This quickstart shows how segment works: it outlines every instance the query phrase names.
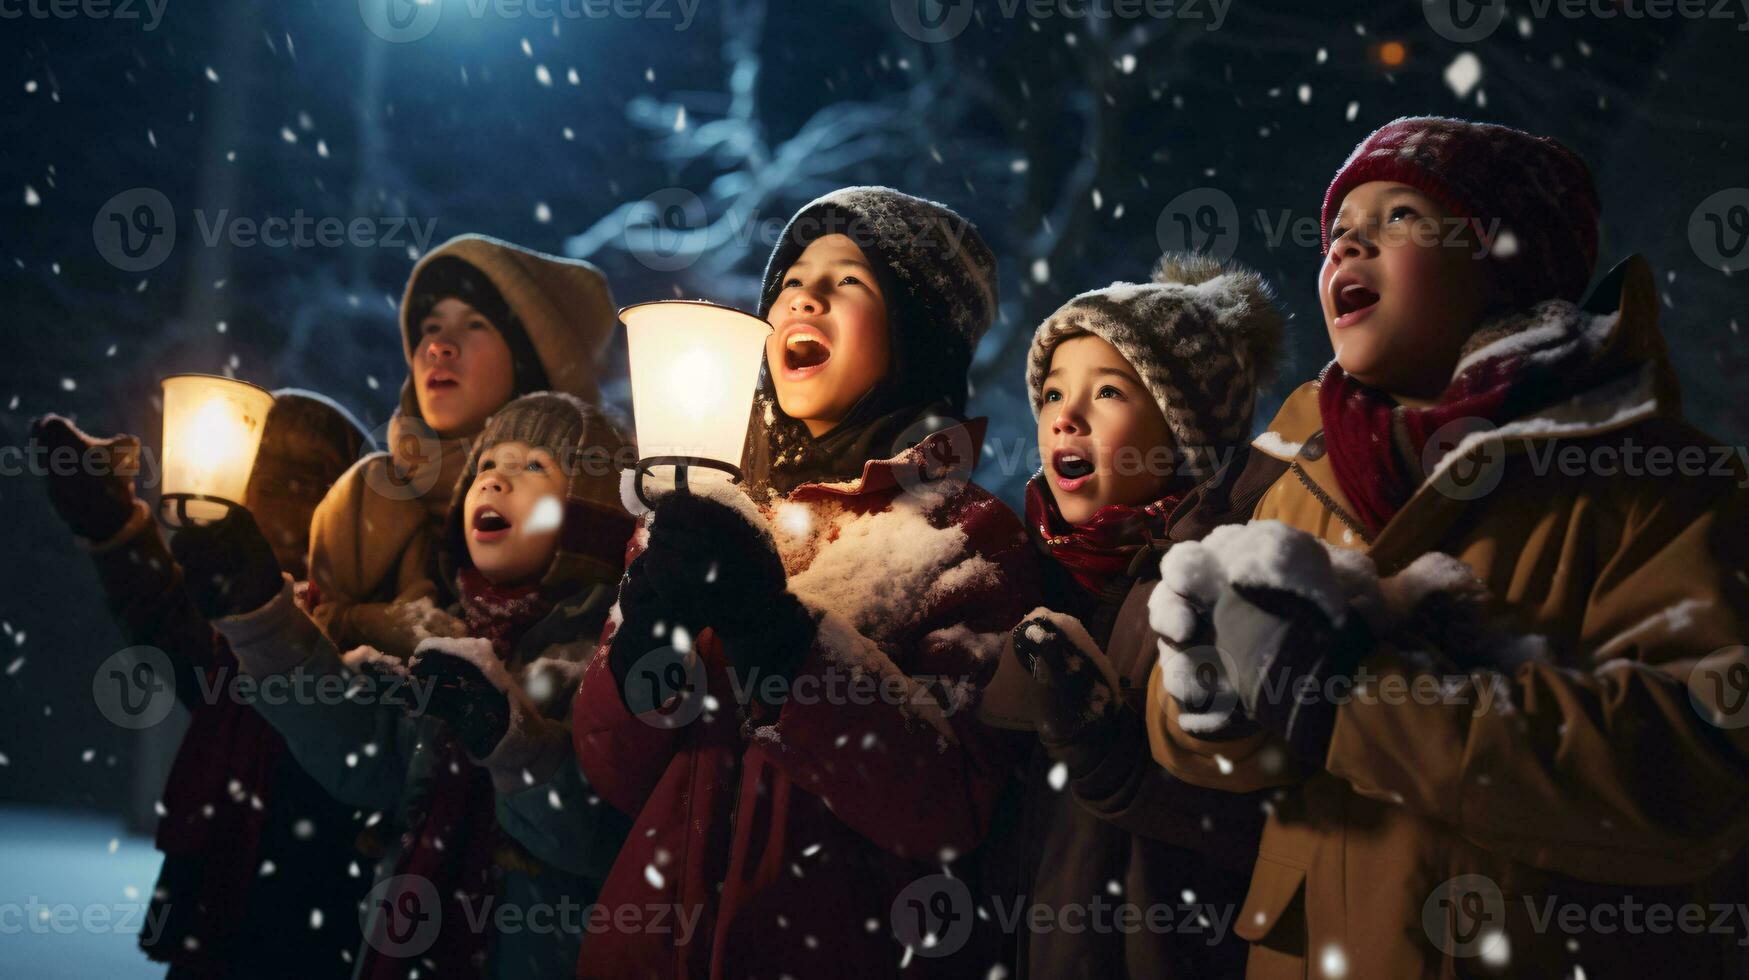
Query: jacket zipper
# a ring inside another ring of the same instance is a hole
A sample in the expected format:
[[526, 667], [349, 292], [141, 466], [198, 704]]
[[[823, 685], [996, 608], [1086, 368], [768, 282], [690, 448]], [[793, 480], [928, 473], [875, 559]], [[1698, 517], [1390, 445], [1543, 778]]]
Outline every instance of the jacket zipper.
[[1309, 492], [1344, 524], [1352, 532], [1370, 545], [1372, 540], [1370, 535], [1311, 478], [1296, 461], [1290, 464], [1290, 468]]

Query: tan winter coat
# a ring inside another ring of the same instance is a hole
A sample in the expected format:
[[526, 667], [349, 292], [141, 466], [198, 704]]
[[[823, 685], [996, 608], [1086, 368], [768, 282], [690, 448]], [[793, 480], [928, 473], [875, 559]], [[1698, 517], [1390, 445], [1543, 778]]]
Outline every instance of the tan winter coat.
[[437, 439], [422, 421], [411, 382], [412, 350], [406, 317], [414, 285], [426, 264], [443, 255], [463, 259], [485, 274], [520, 319], [553, 390], [570, 393], [592, 403], [599, 401], [596, 377], [599, 356], [610, 338], [617, 317], [606, 279], [589, 263], [542, 254], [485, 236], [467, 235], [453, 239], [424, 256], [412, 271], [401, 306], [403, 347], [409, 370], [397, 412], [389, 424], [388, 451], [367, 455], [342, 476], [319, 506], [312, 523], [310, 575], [317, 601], [311, 615], [341, 650], [367, 644], [394, 656], [406, 657], [442, 617], [434, 615], [448, 597], [437, 567], [437, 548], [453, 490], [468, 458], [469, 438]]
[[[1324, 454], [1315, 382], [1292, 394], [1258, 445], [1291, 468], [1261, 499], [1253, 517], [1277, 520], [1370, 555], [1384, 577], [1430, 550], [1456, 555], [1488, 586], [1493, 610], [1518, 630], [1547, 638], [1547, 658], [1517, 663], [1459, 662], [1468, 678], [1438, 697], [1383, 699], [1386, 678], [1415, 674], [1406, 659], [1381, 647], [1364, 660], [1379, 696], [1342, 705], [1323, 772], [1297, 772], [1273, 737], [1205, 743], [1183, 733], [1157, 676], [1149, 683], [1149, 729], [1156, 759], [1187, 781], [1239, 791], [1282, 786], [1266, 826], [1251, 887], [1234, 929], [1252, 942], [1250, 977], [1715, 977], [1748, 975], [1749, 927], [1742, 848], [1749, 837], [1749, 727], [1749, 707], [1720, 668], [1742, 660], [1749, 613], [1749, 518], [1742, 461], [1678, 419], [1677, 390], [1656, 321], [1658, 298], [1650, 270], [1638, 257], [1628, 263], [1618, 311], [1590, 322], [1609, 337], [1601, 356], [1639, 367], [1628, 380], [1501, 427], [1418, 491], [1374, 540], [1366, 540]], [[1604, 474], [1601, 465], [1562, 470], [1548, 451], [1620, 449], [1698, 447], [1708, 472], [1696, 475]], [[1725, 712], [1716, 725], [1700, 706]], [[1710, 681], [1727, 678], [1721, 700]]]

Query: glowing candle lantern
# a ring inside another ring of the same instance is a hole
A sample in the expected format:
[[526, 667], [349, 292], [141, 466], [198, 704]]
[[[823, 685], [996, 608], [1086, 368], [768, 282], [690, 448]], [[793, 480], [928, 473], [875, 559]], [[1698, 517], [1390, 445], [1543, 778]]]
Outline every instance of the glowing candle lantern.
[[684, 491], [689, 466], [725, 472], [738, 481], [742, 455], [769, 324], [742, 311], [702, 301], [661, 301], [628, 306], [619, 313], [627, 332], [634, 417], [640, 457], [636, 477], [637, 496], [650, 506], [642, 484], [647, 475]]
[[255, 385], [221, 376], [185, 373], [163, 379], [163, 490], [160, 502], [160, 519], [171, 526], [218, 521], [240, 504], [257, 454], [266, 418], [273, 403], [272, 393]]

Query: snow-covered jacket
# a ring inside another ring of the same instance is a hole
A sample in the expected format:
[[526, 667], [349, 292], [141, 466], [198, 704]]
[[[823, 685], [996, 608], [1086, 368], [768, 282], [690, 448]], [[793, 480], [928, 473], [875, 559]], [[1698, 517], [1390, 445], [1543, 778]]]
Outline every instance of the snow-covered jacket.
[[[477, 927], [492, 930], [484, 976], [509, 978], [569, 976], [575, 964], [580, 933], [589, 926], [586, 912], [630, 822], [596, 797], [569, 756], [569, 737], [559, 730], [560, 752], [547, 745], [550, 729], [564, 726], [582, 663], [594, 653], [594, 636], [575, 640], [578, 618], [603, 620], [612, 591], [595, 587], [580, 592], [524, 631], [507, 666], [542, 717], [526, 717], [514, 698], [509, 733], [482, 763], [492, 774], [496, 826], [527, 854], [504, 850], [497, 861], [501, 870], [490, 907], [480, 904], [463, 913], [481, 916]], [[256, 610], [215, 622], [247, 673], [265, 683], [258, 709], [281, 734], [299, 763], [336, 798], [374, 813], [368, 822], [406, 828], [436, 765], [447, 757], [438, 747], [442, 721], [408, 717], [401, 705], [418, 702], [418, 689], [380, 681], [365, 688], [368, 696], [340, 697], [364, 658], [383, 655], [364, 647], [343, 658], [310, 617], [294, 604], [289, 583], [278, 597]], [[397, 901], [373, 901], [391, 890], [367, 894], [366, 940], [387, 956], [417, 957], [432, 940], [417, 924], [443, 912], [445, 897], [414, 889], [416, 909]], [[378, 889], [390, 885], [406, 839], [396, 834], [373, 869]], [[285, 682], [278, 695], [267, 696], [267, 677]], [[468, 644], [469, 640], [427, 640], [431, 643]], [[395, 946], [383, 948], [381, 936], [394, 937]]]
[[[656, 709], [633, 714], [603, 655], [590, 664], [572, 715], [577, 759], [596, 790], [611, 804], [639, 816], [600, 896], [604, 912], [636, 924], [586, 937], [578, 975], [586, 977], [983, 976], [990, 949], [966, 938], [975, 918], [963, 880], [936, 877], [982, 842], [1012, 759], [972, 715], [1008, 630], [1039, 600], [1036, 561], [1017, 516], [975, 483], [944, 488], [924, 471], [942, 445], [980, 445], [982, 420], [944, 430], [894, 458], [866, 463], [859, 478], [839, 483], [804, 483], [761, 512], [743, 497], [740, 509], [754, 520], [766, 517], [789, 576], [789, 587], [816, 616], [819, 628], [779, 710], [745, 711], [713, 631], [705, 629], [691, 644], [704, 693], [670, 698]], [[927, 946], [916, 924], [936, 912], [940, 940]], [[627, 551], [628, 566], [647, 538], [641, 530]]]
[[[1630, 369], [1620, 380], [1463, 442], [1374, 538], [1353, 518], [1324, 451], [1315, 382], [1294, 391], [1256, 445], [1291, 466], [1258, 503], [1255, 519], [1281, 521], [1340, 549], [1363, 550], [1382, 577], [1406, 575], [1430, 552], [1456, 556], [1486, 586], [1488, 611], [1519, 636], [1542, 640], [1442, 649], [1434, 662], [1385, 642], [1363, 658], [1353, 693], [1341, 705], [1323, 768], [1307, 775], [1271, 736], [1211, 742], [1185, 732], [1156, 672], [1149, 685], [1150, 734], [1156, 759], [1186, 781], [1237, 791], [1293, 786], [1272, 807], [1237, 931], [1253, 943], [1247, 976], [1454, 977], [1717, 977], [1749, 975], [1743, 849], [1749, 834], [1749, 716], [1740, 675], [1749, 620], [1749, 513], [1742, 460], [1679, 420], [1674, 377], [1657, 324], [1658, 297], [1649, 267], [1637, 257], [1624, 266], [1618, 309], [1603, 315], [1572, 311], [1576, 326], [1601, 338], [1600, 355]], [[1683, 459], [1699, 468], [1677, 474], [1656, 469]]]

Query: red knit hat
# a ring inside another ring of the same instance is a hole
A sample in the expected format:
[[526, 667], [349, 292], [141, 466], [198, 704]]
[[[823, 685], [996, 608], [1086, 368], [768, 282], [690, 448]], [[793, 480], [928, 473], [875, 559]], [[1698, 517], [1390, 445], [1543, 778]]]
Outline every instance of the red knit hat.
[[1600, 203], [1588, 169], [1580, 158], [1555, 140], [1503, 126], [1441, 117], [1402, 117], [1377, 129], [1354, 149], [1329, 186], [1322, 207], [1322, 247], [1328, 253], [1330, 222], [1347, 193], [1360, 184], [1379, 180], [1405, 183], [1437, 200], [1455, 216], [1473, 221], [1500, 281], [1517, 307], [1556, 297], [1577, 302], [1590, 279], [1597, 258]]

